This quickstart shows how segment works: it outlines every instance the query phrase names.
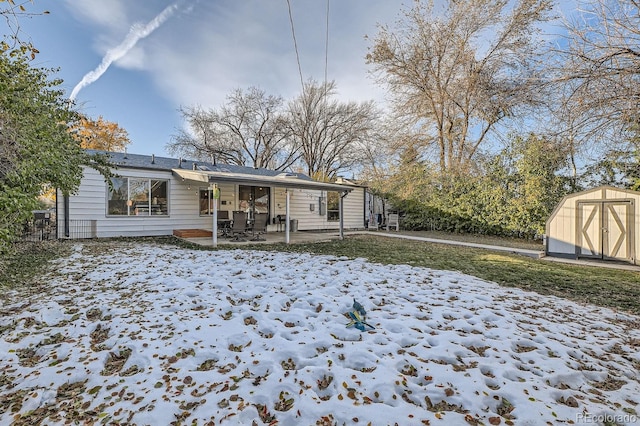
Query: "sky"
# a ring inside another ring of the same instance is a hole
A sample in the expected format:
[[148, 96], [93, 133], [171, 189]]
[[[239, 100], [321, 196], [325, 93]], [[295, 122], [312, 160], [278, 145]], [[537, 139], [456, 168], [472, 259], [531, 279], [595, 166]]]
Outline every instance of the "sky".
[[[639, 316], [505, 287], [464, 274], [403, 265], [386, 265], [342, 257], [240, 250], [196, 251], [161, 245], [115, 242], [105, 245], [77, 242], [69, 256], [56, 260], [37, 288], [3, 292], [0, 308], [0, 424], [92, 424], [96, 423], [166, 424], [179, 419], [181, 424], [249, 425], [253, 424], [452, 425], [638, 424], [640, 385], [638, 380], [640, 331]], [[354, 299], [364, 308], [367, 327], [360, 331], [344, 315], [354, 311]]]
[[[133, 153], [163, 155], [165, 146], [183, 125], [179, 107], [184, 106], [220, 107], [233, 90], [256, 86], [268, 93], [290, 99], [301, 93], [301, 81], [291, 27], [287, 0], [226, 0], [188, 1], [152, 0], [138, 1], [116, 0], [37, 0], [26, 6], [31, 13], [47, 10], [51, 13], [21, 19], [21, 35], [31, 40], [40, 52], [33, 65], [60, 69], [56, 76], [64, 80], [63, 87], [67, 96], [74, 99], [80, 111], [93, 119], [100, 116], [119, 125], [128, 131], [131, 141], [128, 150]], [[375, 36], [378, 25], [396, 22], [405, 0], [329, 0], [328, 50], [326, 47], [327, 1], [290, 0], [291, 11], [303, 80], [324, 81], [326, 63], [327, 79], [336, 81], [339, 99], [347, 101], [384, 100], [384, 90], [373, 81], [364, 59], [370, 42], [364, 39], [366, 35]]]

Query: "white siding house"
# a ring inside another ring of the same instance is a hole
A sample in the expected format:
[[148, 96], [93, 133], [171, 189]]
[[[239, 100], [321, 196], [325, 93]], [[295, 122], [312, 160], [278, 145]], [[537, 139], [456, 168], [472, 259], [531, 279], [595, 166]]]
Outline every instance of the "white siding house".
[[96, 170], [86, 166], [78, 192], [66, 198], [58, 193], [57, 222], [59, 237], [70, 238], [172, 235], [174, 230], [191, 229], [213, 230], [211, 181], [218, 187], [217, 211], [220, 216], [238, 210], [269, 213], [269, 231], [275, 231], [278, 226], [277, 217], [286, 215], [286, 193], [289, 192], [289, 218], [296, 221], [298, 231], [337, 230], [340, 224], [337, 200], [343, 195], [343, 229], [363, 229], [365, 225], [364, 201], [366, 188], [362, 186], [318, 183], [301, 174], [289, 174], [283, 179], [277, 178], [283, 173], [270, 170], [188, 161], [178, 159], [122, 153], [109, 153], [115, 166], [116, 185], [110, 186]]
[[[292, 189], [291, 193], [290, 210], [291, 217], [298, 220], [298, 230], [334, 230], [339, 228], [339, 220], [336, 209], [330, 209], [328, 205], [330, 194], [326, 191], [299, 189]], [[365, 228], [364, 196], [365, 192], [363, 187], [355, 187], [344, 199], [344, 214], [343, 221], [345, 229], [361, 229]], [[276, 189], [276, 202], [279, 207], [275, 214], [284, 214], [284, 202], [285, 194], [284, 189]], [[333, 194], [333, 199], [337, 198], [337, 194]]]
[[640, 192], [633, 191], [606, 186], [596, 188], [568, 195], [563, 198], [551, 215], [546, 224], [546, 255], [573, 258], [585, 258], [607, 260], [615, 260], [636, 263], [636, 256], [640, 249], [640, 239], [637, 234], [640, 229], [640, 216], [637, 210], [640, 203]]

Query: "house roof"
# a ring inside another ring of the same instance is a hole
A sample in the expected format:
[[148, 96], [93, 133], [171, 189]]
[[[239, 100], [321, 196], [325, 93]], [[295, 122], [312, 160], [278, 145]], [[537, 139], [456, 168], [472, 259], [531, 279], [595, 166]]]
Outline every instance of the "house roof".
[[[117, 152], [113, 152], [93, 150], [86, 150], [91, 154], [105, 154], [109, 156], [113, 164], [120, 168], [131, 168], [142, 169], [163, 170], [170, 171], [175, 169], [213, 171], [229, 173], [236, 173], [260, 176], [277, 176], [283, 172], [263, 168], [255, 168], [243, 166], [223, 164], [215, 164], [203, 161], [175, 158]], [[304, 179], [313, 181], [309, 176], [298, 173], [292, 173], [300, 179]]]
[[207, 162], [136, 154], [90, 150], [86, 150], [91, 154], [105, 154], [109, 156], [112, 163], [119, 168], [128, 168], [158, 170], [172, 171], [172, 173], [185, 179], [201, 182], [212, 183], [228, 182], [261, 185], [270, 185], [291, 188], [297, 188], [344, 192], [352, 191], [354, 186], [315, 181], [305, 174], [271, 170], [264, 168], [256, 168], [224, 164], [215, 164]]

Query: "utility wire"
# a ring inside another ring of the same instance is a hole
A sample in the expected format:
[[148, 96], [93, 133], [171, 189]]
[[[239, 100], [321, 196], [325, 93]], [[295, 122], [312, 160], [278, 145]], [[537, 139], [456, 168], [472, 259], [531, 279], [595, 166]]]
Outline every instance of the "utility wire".
[[[322, 112], [324, 116], [324, 125], [327, 126], [328, 124], [328, 112], [327, 108], [328, 96], [328, 60], [329, 38], [329, 14], [330, 0], [327, 0], [326, 9], [326, 22], [325, 45], [325, 58], [324, 81], [324, 86], [323, 107]], [[323, 179], [328, 179], [328, 172], [327, 167], [329, 166], [325, 164], [322, 171], [323, 175]]]
[[330, 0], [327, 0], [326, 15], [326, 25], [325, 48], [325, 63], [324, 76], [325, 88], [327, 83], [328, 65], [328, 60], [329, 38], [329, 14]]
[[290, 0], [287, 0], [288, 9], [291, 28], [294, 45], [296, 56], [299, 74], [303, 93], [304, 93], [304, 81], [301, 66], [299, 53], [297, 43], [295, 32], [294, 23], [292, 13]]

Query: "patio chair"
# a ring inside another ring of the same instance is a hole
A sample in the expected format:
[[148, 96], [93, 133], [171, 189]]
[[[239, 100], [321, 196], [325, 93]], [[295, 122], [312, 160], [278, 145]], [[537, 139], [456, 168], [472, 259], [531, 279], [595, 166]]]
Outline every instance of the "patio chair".
[[221, 237], [232, 237], [231, 230], [231, 220], [229, 217], [229, 211], [225, 210], [219, 210], [218, 213], [217, 223], [219, 232], [221, 233]]
[[394, 226], [396, 231], [399, 231], [399, 215], [397, 214], [389, 214], [388, 217], [387, 221], [386, 230], [389, 231]]
[[229, 241], [242, 242], [247, 240], [240, 237], [246, 236], [247, 224], [247, 216], [246, 212], [242, 211], [233, 211], [233, 223], [231, 228], [231, 232], [233, 239]]
[[266, 213], [255, 213], [253, 223], [251, 229], [253, 236], [252, 241], [265, 241], [267, 240], [259, 236], [267, 232], [268, 214]]

